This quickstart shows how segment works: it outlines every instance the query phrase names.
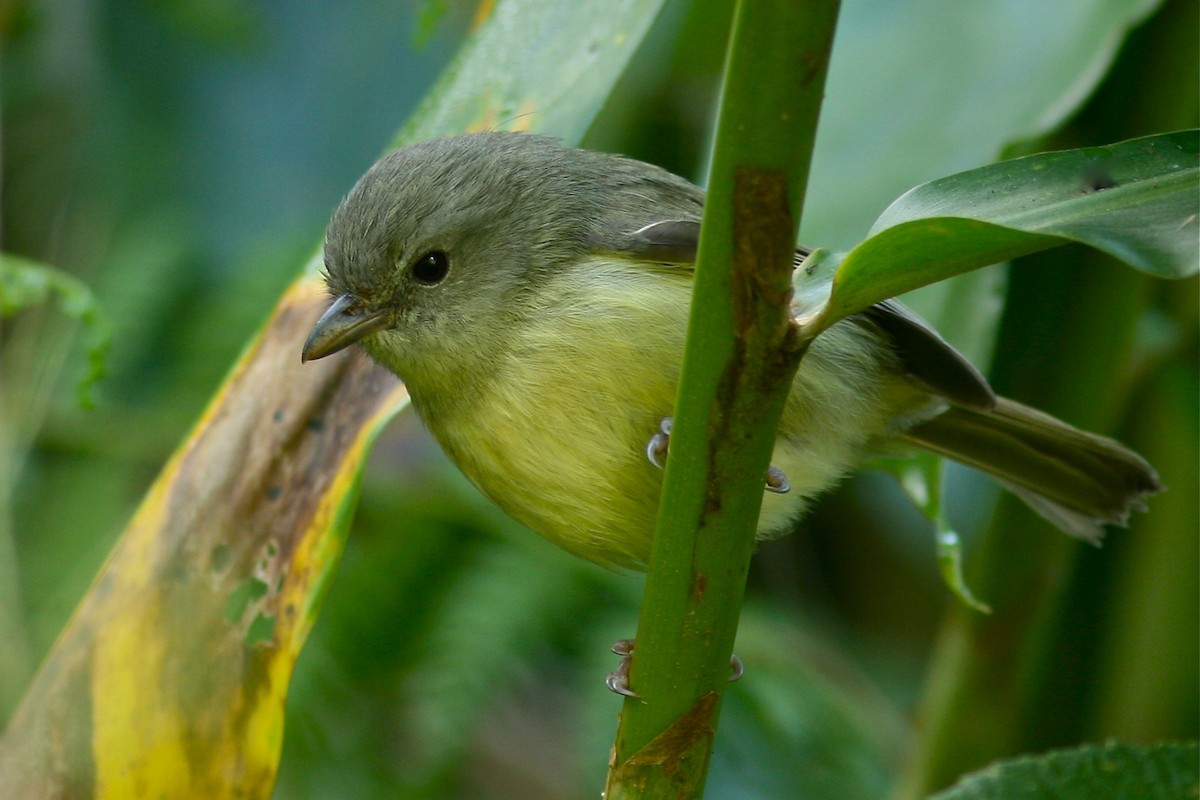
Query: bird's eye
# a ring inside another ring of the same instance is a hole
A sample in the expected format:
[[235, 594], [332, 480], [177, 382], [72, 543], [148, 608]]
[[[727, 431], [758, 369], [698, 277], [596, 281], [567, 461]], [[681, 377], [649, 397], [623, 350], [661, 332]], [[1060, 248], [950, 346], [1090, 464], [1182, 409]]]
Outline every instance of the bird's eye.
[[443, 251], [431, 251], [417, 259], [412, 265], [412, 273], [419, 282], [428, 285], [434, 285], [442, 281], [447, 275], [449, 268], [449, 257]]

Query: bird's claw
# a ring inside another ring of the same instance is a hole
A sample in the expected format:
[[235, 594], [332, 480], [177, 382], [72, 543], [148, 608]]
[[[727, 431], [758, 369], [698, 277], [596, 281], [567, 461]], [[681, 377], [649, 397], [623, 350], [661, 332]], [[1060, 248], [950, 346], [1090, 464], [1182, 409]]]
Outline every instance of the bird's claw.
[[[622, 639], [614, 643], [611, 650], [615, 654], [621, 656], [621, 660], [616, 670], [607, 674], [605, 681], [606, 687], [611, 691], [626, 697], [636, 698], [640, 696], [629, 687], [629, 672], [632, 660], [632, 655], [636, 642], [632, 639]], [[744, 673], [744, 664], [735, 653], [730, 659], [730, 672], [729, 681], [734, 682], [740, 679]]]
[[663, 465], [659, 460], [668, 453], [670, 435], [673, 421], [671, 417], [665, 417], [660, 424], [659, 432], [655, 433], [650, 439], [646, 448], [646, 455], [649, 461], [656, 467], [662, 469]]
[[[650, 463], [659, 469], [663, 468], [662, 458], [668, 454], [673, 417], [664, 417], [660, 424], [659, 431], [650, 437], [645, 450], [646, 456]], [[772, 464], [766, 472], [765, 487], [766, 491], [779, 494], [784, 494], [790, 492], [790, 484], [784, 472]]]
[[730, 676], [728, 679], [729, 682], [736, 682], [744, 675], [744, 665], [740, 658], [735, 654], [731, 654], [730, 663]]
[[779, 494], [784, 494], [790, 491], [790, 484], [785, 473], [778, 466], [770, 465], [767, 471], [765, 490]]
[[609, 672], [605, 679], [606, 687], [611, 691], [626, 697], [635, 697], [639, 696], [629, 688], [629, 671], [631, 663], [631, 657], [636, 641], [632, 639], [622, 639], [614, 643], [611, 651], [622, 658], [616, 670]]

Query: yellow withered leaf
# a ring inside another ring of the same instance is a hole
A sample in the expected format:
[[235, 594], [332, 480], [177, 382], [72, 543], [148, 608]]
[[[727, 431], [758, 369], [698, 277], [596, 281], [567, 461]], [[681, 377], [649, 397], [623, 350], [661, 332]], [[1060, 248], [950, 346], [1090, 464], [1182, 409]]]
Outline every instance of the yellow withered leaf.
[[282, 742], [284, 701], [294, 663], [312, 624], [326, 581], [340, 554], [365, 450], [384, 422], [408, 402], [404, 386], [357, 351], [302, 367], [298, 347], [328, 300], [320, 281], [309, 276], [292, 285], [257, 339], [251, 343], [192, 432], [160, 474], [97, 579], [45, 661], [0, 742], [0, 796], [30, 798], [76, 796], [128, 800], [142, 797], [267, 798], [272, 791]]

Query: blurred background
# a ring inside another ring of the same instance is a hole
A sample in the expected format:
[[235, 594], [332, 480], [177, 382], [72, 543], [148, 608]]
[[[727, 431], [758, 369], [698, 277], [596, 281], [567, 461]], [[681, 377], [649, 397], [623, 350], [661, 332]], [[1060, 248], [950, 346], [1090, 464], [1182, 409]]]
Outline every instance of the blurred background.
[[[335, 16], [285, 0], [9, 0], [0, 4], [0, 249], [52, 266], [88, 286], [112, 339], [92, 408], [79, 402], [94, 328], [48, 303], [0, 317], [0, 640], [0, 724], [7, 716], [148, 487], [281, 293], [319, 243], [330, 210], [375, 158], [451, 58], [477, 10], [464, 0], [344, 1]], [[296, 668], [277, 797], [575, 797], [599, 793], [619, 704], [601, 680], [616, 663], [607, 646], [634, 631], [641, 579], [576, 562], [502, 516], [451, 468], [411, 414], [402, 414], [381, 438], [366, 469], [358, 514], [325, 609]], [[1069, 247], [932, 288], [911, 301], [990, 373], [1001, 391], [1132, 443], [1157, 465], [1171, 491], [1099, 551], [1080, 546], [1009, 506], [985, 480], [953, 468], [947, 478], [951, 520], [964, 538], [972, 588], [1003, 610], [1006, 559], [1015, 585], [1049, 559], [1057, 578], [1037, 675], [1039, 707], [1011, 747], [1024, 751], [1111, 737], [1144, 742], [1197, 736], [1197, 671], [1197, 282], [1161, 283]], [[844, 3], [801, 239], [809, 244], [849, 248], [893, 198], [917, 183], [1025, 151], [1106, 143], [1198, 124], [1195, 3], [849, 0]], [[825, 499], [791, 536], [760, 548], [737, 650], [750, 672], [728, 695], [709, 793], [714, 797], [882, 797], [905, 766], [936, 643], [966, 612], [939, 578], [931, 529], [883, 472], [865, 472]], [[587, 138], [586, 146], [632, 154], [702, 182], [731, 3], [726, 0], [671, 1]]]

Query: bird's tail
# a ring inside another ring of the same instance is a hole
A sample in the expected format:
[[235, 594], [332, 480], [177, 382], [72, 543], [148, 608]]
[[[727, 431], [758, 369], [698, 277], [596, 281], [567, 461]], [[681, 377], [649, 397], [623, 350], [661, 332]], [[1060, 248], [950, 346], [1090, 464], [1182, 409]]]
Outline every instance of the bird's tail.
[[1028, 504], [1035, 511], [1068, 534], [1096, 543], [1100, 542], [1105, 524], [1125, 525], [1131, 510], [1145, 510], [1144, 498], [1163, 489], [1153, 468], [1139, 455], [1111, 439], [1084, 432], [1046, 414], [1004, 398], [999, 398], [992, 410], [952, 407], [935, 418], [907, 430], [901, 437], [912, 444], [986, 472]]

